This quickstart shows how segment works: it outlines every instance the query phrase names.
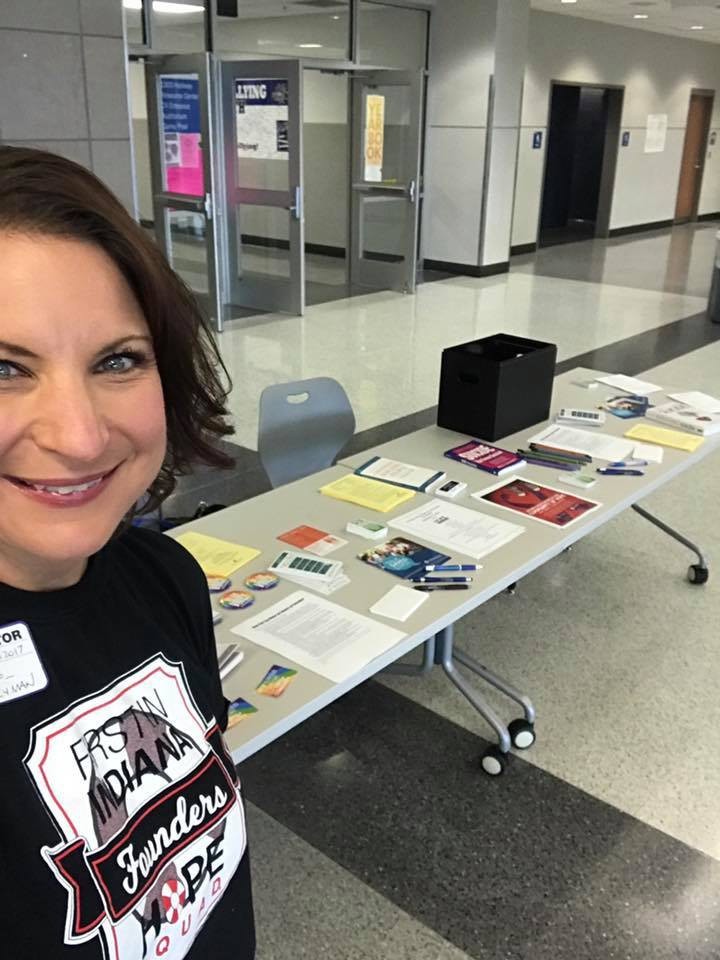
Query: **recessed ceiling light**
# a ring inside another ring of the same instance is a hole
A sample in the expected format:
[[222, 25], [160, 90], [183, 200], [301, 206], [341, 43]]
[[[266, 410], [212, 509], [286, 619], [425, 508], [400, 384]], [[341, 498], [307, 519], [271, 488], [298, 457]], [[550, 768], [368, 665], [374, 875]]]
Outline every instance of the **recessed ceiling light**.
[[703, 30], [705, 26], [701, 25], [693, 25], [689, 28], [692, 30]]
[[297, 45], [300, 48], [309, 49], [313, 49], [322, 48], [324, 44], [316, 43], [302, 43]]
[[575, 3], [578, 1], [576, 0], [561, 0], [561, 3], [566, 4]]
[[648, 19], [650, 15], [646, 14], [634, 14], [632, 19], [643, 20]]

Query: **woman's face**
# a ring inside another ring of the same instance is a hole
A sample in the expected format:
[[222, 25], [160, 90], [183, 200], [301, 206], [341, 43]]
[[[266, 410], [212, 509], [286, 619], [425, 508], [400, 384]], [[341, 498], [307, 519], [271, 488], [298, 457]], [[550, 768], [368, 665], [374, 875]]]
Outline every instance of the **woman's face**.
[[0, 233], [0, 581], [28, 589], [48, 589], [73, 584], [83, 573], [86, 559], [106, 543], [129, 508], [141, 496], [159, 472], [166, 450], [166, 428], [162, 389], [146, 321], [119, 269], [101, 249], [78, 240]]

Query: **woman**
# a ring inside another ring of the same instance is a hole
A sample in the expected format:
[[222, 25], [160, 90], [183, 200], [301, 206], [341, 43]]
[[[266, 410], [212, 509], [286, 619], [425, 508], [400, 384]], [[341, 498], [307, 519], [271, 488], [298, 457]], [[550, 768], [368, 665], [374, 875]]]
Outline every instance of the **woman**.
[[129, 525], [139, 500], [150, 511], [171, 492], [177, 476], [194, 460], [225, 468], [233, 462], [214, 446], [227, 427], [218, 356], [191, 295], [126, 211], [94, 176], [75, 163], [38, 151], [0, 146], [0, 747], [4, 764], [0, 792], [0, 879], [5, 898], [0, 920], [3, 954], [16, 960], [58, 957], [134, 960], [149, 957], [245, 960], [254, 956], [254, 934], [244, 816], [236, 775], [222, 738], [228, 706], [221, 691], [206, 580], [194, 560], [175, 540]]

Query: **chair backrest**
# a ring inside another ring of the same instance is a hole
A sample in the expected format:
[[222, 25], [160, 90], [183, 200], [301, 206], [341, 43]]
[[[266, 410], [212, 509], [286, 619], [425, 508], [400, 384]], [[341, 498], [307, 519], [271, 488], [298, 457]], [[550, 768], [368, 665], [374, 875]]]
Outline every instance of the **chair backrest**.
[[259, 412], [258, 451], [260, 459], [273, 487], [278, 486], [309, 475], [333, 464], [336, 456], [354, 433], [355, 419], [350, 402], [342, 386], [333, 378], [319, 377], [301, 381], [272, 385], [264, 389], [260, 397]]

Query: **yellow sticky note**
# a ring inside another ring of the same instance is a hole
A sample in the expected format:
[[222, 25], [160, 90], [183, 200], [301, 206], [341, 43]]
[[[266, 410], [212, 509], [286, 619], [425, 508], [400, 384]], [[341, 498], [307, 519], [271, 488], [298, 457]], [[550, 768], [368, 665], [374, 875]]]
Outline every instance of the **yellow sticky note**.
[[414, 492], [385, 483], [353, 474], [350, 474], [320, 488], [322, 494], [384, 513], [414, 497]]
[[180, 535], [175, 539], [185, 547], [198, 562], [206, 575], [213, 575], [226, 577], [259, 555], [259, 550], [198, 533], [188, 532]]
[[636, 424], [625, 433], [626, 437], [661, 445], [689, 452], [695, 451], [703, 442], [704, 438], [687, 434], [682, 432], [662, 427], [657, 427], [646, 424]]

